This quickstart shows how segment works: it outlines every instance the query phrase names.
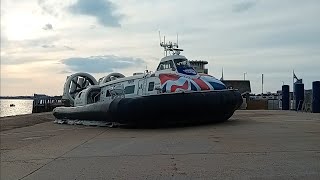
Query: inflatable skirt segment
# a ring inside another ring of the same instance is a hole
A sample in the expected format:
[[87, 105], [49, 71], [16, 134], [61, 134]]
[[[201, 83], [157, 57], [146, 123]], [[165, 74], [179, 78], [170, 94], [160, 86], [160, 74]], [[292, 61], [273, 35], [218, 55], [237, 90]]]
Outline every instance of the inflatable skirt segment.
[[82, 120], [95, 121], [116, 122], [122, 124], [136, 124], [141, 123], [150, 124], [184, 122], [188, 123], [205, 122], [220, 122], [228, 120], [241, 105], [243, 100], [239, 91], [233, 90], [219, 90], [221, 91], [189, 92], [145, 96], [130, 98], [116, 98], [110, 103], [106, 103], [102, 102], [75, 107], [58, 107], [54, 109], [53, 114], [57, 119]]

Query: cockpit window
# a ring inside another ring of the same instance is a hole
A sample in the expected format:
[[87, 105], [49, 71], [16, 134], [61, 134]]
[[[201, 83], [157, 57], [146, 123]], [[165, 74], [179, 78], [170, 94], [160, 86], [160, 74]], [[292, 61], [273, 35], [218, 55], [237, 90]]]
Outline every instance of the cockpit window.
[[174, 59], [175, 64], [177, 68], [180, 67], [190, 67], [190, 65], [187, 59]]
[[188, 60], [186, 59], [174, 59], [174, 62], [176, 66], [178, 73], [180, 73], [190, 75], [196, 75], [197, 73], [194, 69], [190, 64]]
[[170, 61], [165, 61], [160, 63], [157, 69], [158, 70], [172, 69], [174, 66], [172, 60], [168, 60]]

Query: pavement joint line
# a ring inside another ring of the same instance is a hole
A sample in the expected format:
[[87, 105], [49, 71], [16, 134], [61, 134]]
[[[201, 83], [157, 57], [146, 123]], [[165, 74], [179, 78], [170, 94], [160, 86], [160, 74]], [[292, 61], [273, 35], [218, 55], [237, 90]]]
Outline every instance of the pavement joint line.
[[[216, 155], [223, 154], [261, 154], [280, 153], [292, 153], [307, 152], [311, 152], [320, 153], [320, 149], [318, 150], [311, 150], [291, 151], [277, 151], [259, 152], [257, 151], [253, 152], [249, 151], [245, 152], [217, 152], [209, 153], [211, 152], [205, 153], [176, 153], [178, 154], [167, 153], [149, 154], [145, 155], [133, 154], [132, 155], [128, 154], [117, 155], [113, 155], [107, 156], [109, 155], [85, 156], [81, 157], [77, 156], [63, 156], [67, 153], [73, 150], [73, 149], [56, 158], [42, 158], [28, 159], [8, 161], [0, 161], [3, 162], [21, 162], [25, 161], [27, 164], [27, 161], [40, 160], [53, 159], [51, 160], [62, 159], [82, 158], [101, 157], [122, 157], [120, 156], [129, 157], [149, 156], [172, 156], [177, 155], [175, 156], [192, 155], [204, 155], [206, 154], [211, 155], [218, 154]], [[81, 144], [78, 146], [74, 148], [76, 148], [80, 146]]]
[[47, 163], [46, 163], [38, 168], [34, 170], [26, 175], [18, 179], [21, 180], [31, 175], [42, 168], [58, 159], [68, 153], [72, 151], [82, 145], [99, 136], [105, 132], [107, 130], [105, 130], [92, 137], [80, 144], [68, 151], [57, 157], [52, 159], [52, 160]]
[[[29, 163], [28, 161], [33, 161], [48, 160], [53, 160], [56, 158], [36, 158], [34, 159], [28, 159], [18, 160], [14, 160], [0, 161], [2, 162], [6, 162], [13, 163], [18, 162]], [[30, 162], [31, 163], [33, 162]]]
[[4, 133], [1, 133], [1, 136], [11, 135], [18, 134], [23, 134], [34, 133], [49, 132], [55, 132], [67, 130], [67, 131], [71, 130], [80, 129], [90, 129], [85, 127], [84, 127], [81, 127], [77, 128], [67, 128], [63, 129], [62, 127], [62, 129], [54, 130], [47, 130], [35, 131], [31, 131], [17, 132], [5, 133], [5, 130]]
[[[53, 135], [49, 134], [51, 135], [39, 136], [29, 136], [32, 137], [41, 137], [38, 139], [42, 139], [39, 141], [46, 140], [44, 139], [54, 137], [57, 135]], [[27, 144], [23, 146], [22, 146], [12, 149], [1, 149], [1, 151], [4, 150], [10, 151], [17, 150], [21, 149], [30, 145], [31, 144]], [[22, 138], [20, 139], [24, 141], [33, 140], [31, 139], [25, 139], [29, 137], [24, 137], [26, 138]], [[74, 129], [67, 129], [70, 130], [76, 130]], [[6, 135], [10, 135], [12, 134], [8, 134]], [[49, 130], [48, 132], [50, 132]], [[23, 134], [22, 132], [21, 134]], [[1, 135], [2, 137], [2, 134]]]
[[293, 151], [278, 151], [260, 152], [229, 152], [225, 153], [221, 152], [211, 153], [182, 153], [178, 154], [166, 153], [153, 154], [141, 155], [136, 154], [136, 155], [125, 154], [119, 155], [105, 155], [87, 156], [81, 156], [83, 157], [75, 156], [67, 156], [59, 157], [59, 159], [74, 159], [78, 158], [79, 159], [83, 158], [102, 157], [132, 157], [157, 156], [175, 156], [194, 155], [219, 155], [238, 154], [262, 154], [281, 153], [296, 153], [307, 152], [320, 153], [320, 149], [318, 150], [311, 150]]

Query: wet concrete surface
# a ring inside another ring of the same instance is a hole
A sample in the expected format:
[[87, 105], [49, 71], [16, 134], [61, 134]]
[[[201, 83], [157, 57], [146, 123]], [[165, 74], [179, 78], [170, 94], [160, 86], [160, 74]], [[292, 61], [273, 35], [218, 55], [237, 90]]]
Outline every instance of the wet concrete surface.
[[63, 125], [46, 122], [19, 128], [13, 128], [1, 131], [1, 179], [320, 179], [320, 114], [302, 113], [287, 111], [237, 111], [229, 121], [224, 123], [189, 126], [184, 127], [140, 128], [117, 128], [95, 127], [76, 125]]

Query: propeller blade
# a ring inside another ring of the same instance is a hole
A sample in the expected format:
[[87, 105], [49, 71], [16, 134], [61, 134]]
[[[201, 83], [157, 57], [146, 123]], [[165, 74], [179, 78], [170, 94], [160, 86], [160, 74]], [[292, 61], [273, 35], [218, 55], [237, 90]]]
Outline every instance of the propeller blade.
[[82, 86], [83, 88], [86, 87], [86, 84], [88, 80], [87, 77], [84, 77], [84, 82], [83, 80]]
[[74, 79], [70, 80], [75, 84], [76, 84], [77, 88], [82, 88]]

